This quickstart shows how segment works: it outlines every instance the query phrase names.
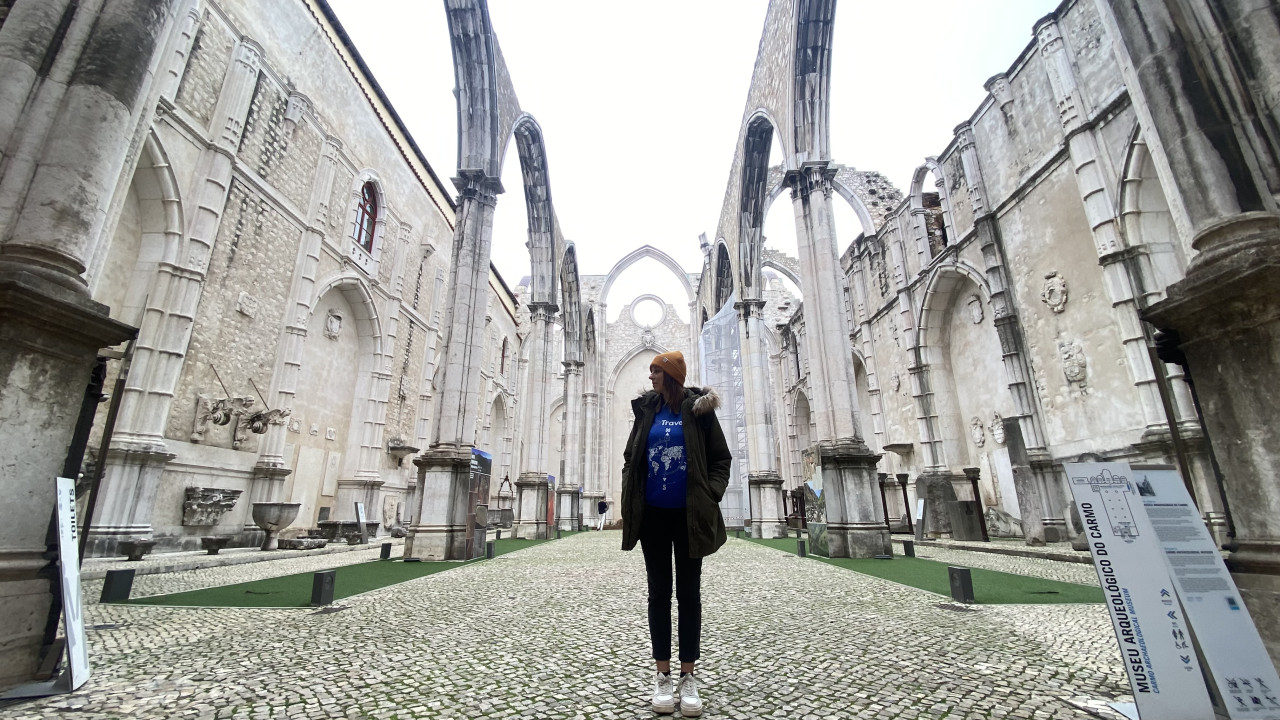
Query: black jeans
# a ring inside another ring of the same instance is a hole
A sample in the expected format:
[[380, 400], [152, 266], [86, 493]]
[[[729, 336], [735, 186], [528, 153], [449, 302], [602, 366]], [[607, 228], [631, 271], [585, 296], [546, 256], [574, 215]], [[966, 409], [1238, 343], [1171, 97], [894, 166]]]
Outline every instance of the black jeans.
[[678, 606], [679, 661], [694, 662], [699, 658], [701, 621], [700, 579], [702, 560], [689, 557], [687, 521], [685, 508], [664, 508], [646, 505], [640, 535], [648, 582], [648, 618], [654, 660], [661, 661], [671, 660], [672, 625], [671, 621], [672, 559], [675, 558], [675, 588]]

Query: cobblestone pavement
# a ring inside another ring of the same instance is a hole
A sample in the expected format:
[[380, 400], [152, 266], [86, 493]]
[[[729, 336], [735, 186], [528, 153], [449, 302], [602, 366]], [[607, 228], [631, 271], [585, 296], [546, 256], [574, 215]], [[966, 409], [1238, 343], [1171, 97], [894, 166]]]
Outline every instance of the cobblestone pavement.
[[[278, 718], [554, 718], [566, 720], [652, 718], [646, 703], [651, 681], [642, 556], [618, 551], [619, 532], [581, 534], [343, 600], [340, 611], [171, 608], [96, 604], [98, 582], [85, 583], [86, 615], [89, 631], [94, 676], [78, 693], [0, 708], [3, 718], [231, 718], [251, 720]], [[707, 718], [833, 720], [857, 718], [1086, 718], [1083, 703], [1129, 696], [1103, 605], [955, 606], [945, 598], [732, 538], [721, 551], [704, 562], [704, 651], [699, 667]], [[193, 572], [222, 574], [218, 582], [235, 582], [266, 566], [283, 575], [314, 557]], [[202, 580], [169, 578], [175, 588]], [[361, 559], [361, 551], [341, 555], [341, 561]], [[1004, 569], [1014, 570], [1023, 559], [1009, 558]]]

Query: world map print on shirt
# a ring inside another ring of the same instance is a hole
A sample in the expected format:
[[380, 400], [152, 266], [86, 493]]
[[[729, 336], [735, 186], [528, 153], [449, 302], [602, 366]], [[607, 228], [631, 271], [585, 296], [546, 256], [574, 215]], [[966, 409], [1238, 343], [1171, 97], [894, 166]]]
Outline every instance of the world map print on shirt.
[[685, 448], [683, 422], [679, 415], [665, 407], [655, 416], [648, 438], [647, 458], [649, 465], [648, 480], [646, 484], [646, 500], [648, 504], [664, 507], [684, 507], [687, 479], [687, 460]]

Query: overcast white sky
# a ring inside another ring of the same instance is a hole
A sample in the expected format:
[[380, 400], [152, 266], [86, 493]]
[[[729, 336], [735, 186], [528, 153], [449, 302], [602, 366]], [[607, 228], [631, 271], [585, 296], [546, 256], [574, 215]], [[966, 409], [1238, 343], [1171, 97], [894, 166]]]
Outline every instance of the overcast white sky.
[[[523, 109], [536, 117], [544, 132], [554, 207], [566, 237], [577, 245], [581, 274], [605, 274], [623, 256], [646, 243], [665, 251], [690, 272], [701, 270], [700, 232], [714, 238], [763, 25], [768, 0], [489, 0], [491, 19]], [[836, 13], [832, 74], [831, 145], [836, 163], [882, 172], [905, 192], [914, 168], [949, 144], [953, 128], [971, 115], [986, 94], [982, 84], [991, 75], [1006, 70], [1032, 39], [1032, 23], [1055, 8], [1058, 0], [841, 0]], [[443, 180], [453, 176], [457, 161], [457, 121], [452, 60], [441, 0], [328, 0], [435, 171]], [[507, 193], [499, 198], [495, 219], [493, 261], [511, 286], [529, 273], [524, 205], [516, 154], [512, 145], [502, 174]], [[683, 291], [652, 262], [637, 264], [609, 300], [611, 320], [624, 303], [641, 292], [656, 292], [684, 310]], [[765, 220], [769, 242], [794, 255], [794, 222], [785, 192]], [[851, 212], [839, 211], [836, 219], [841, 249], [855, 238]]]

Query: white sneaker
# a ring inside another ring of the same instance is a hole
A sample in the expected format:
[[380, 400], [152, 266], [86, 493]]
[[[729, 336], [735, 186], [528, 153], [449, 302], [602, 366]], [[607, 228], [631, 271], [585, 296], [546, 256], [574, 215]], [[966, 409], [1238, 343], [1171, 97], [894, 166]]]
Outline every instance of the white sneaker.
[[662, 714], [672, 714], [675, 709], [675, 700], [671, 674], [658, 672], [655, 679], [655, 685], [651, 701], [651, 707], [654, 712]]
[[703, 707], [702, 701], [698, 693], [697, 681], [693, 672], [680, 677], [678, 690], [680, 710], [683, 717], [697, 717], [701, 715]]

